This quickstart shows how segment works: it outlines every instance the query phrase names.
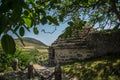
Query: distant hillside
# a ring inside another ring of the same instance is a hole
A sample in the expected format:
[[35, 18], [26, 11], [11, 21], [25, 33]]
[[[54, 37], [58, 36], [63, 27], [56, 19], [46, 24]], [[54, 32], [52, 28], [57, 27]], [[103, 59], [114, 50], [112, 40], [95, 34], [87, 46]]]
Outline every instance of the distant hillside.
[[41, 49], [42, 48], [47, 48], [47, 45], [46, 45], [42, 42], [33, 38], [26, 37], [22, 39], [24, 40], [23, 41], [25, 45], [24, 47], [23, 45], [19, 39], [15, 39], [15, 41], [17, 45], [17, 47], [30, 48], [30, 47], [33, 48]]
[[[48, 52], [47, 48], [49, 47], [42, 42], [33, 38], [26, 37], [22, 39], [25, 45], [26, 46], [23, 45], [19, 39], [15, 39], [15, 41], [17, 48], [21, 49], [26, 52], [30, 52], [34, 50], [35, 51], [41, 52], [44, 53], [44, 52], [47, 53]], [[1, 46], [1, 44], [0, 45], [0, 53], [3, 52]], [[0, 39], [0, 44], [1, 42], [1, 41]]]
[[46, 45], [42, 42], [33, 38], [26, 37], [24, 38], [23, 39], [24, 42], [28, 42], [40, 45], [44, 46], [48, 46]]

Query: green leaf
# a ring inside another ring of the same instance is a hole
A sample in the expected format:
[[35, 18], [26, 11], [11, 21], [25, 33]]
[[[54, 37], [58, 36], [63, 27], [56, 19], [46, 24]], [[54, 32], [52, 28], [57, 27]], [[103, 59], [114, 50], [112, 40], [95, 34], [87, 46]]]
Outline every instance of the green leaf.
[[61, 15], [59, 15], [59, 19], [62, 23], [63, 21], [63, 16]]
[[38, 29], [35, 27], [34, 26], [33, 31], [36, 35], [37, 34], [39, 33]]
[[73, 26], [75, 24], [71, 21], [67, 23], [69, 24], [67, 25]]
[[41, 8], [42, 9], [38, 9], [39, 12], [44, 16], [46, 16], [46, 14], [45, 10]]
[[53, 22], [55, 25], [59, 25], [58, 21], [54, 16], [53, 18]]
[[32, 20], [31, 19], [27, 17], [23, 17], [23, 19], [28, 28], [31, 28], [32, 26]]
[[29, 11], [27, 9], [24, 11], [24, 15], [27, 16], [29, 15]]
[[16, 50], [16, 45], [13, 38], [10, 36], [10, 35], [6, 34], [2, 36], [1, 43], [2, 47], [5, 52], [5, 53], [10, 54], [14, 54]]
[[34, 3], [34, 0], [26, 0], [27, 3]]
[[47, 16], [47, 19], [51, 22], [53, 22], [53, 18], [51, 16]]
[[47, 18], [48, 20], [56, 25], [59, 25], [58, 21], [55, 17], [49, 16], [47, 16]]
[[14, 8], [12, 13], [11, 18], [12, 22], [15, 22], [10, 24], [16, 24], [21, 18], [21, 16], [22, 8], [20, 8], [16, 6], [16, 8]]
[[41, 20], [41, 22], [43, 25], [47, 23], [47, 18], [45, 17], [44, 16]]
[[22, 26], [19, 30], [19, 32], [20, 36], [24, 36], [25, 32], [24, 28]]

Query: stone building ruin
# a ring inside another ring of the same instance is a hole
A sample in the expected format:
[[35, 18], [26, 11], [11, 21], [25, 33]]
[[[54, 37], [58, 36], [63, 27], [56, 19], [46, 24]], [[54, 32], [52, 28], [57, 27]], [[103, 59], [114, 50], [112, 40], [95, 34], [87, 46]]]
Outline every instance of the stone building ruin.
[[[72, 62], [78, 60], [82, 60], [86, 58], [89, 58], [95, 56], [100, 56], [106, 54], [112, 53], [116, 53], [120, 52], [120, 35], [119, 37], [120, 33], [120, 30], [116, 31], [108, 30], [101, 31], [97, 31], [93, 29], [88, 33], [89, 28], [85, 28], [85, 29], [79, 31], [79, 35], [77, 37], [75, 36], [68, 38], [64, 39], [66, 38], [58, 38], [49, 48], [49, 64], [52, 65], [59, 63], [65, 63]], [[88, 34], [87, 35], [87, 36], [84, 35]]]

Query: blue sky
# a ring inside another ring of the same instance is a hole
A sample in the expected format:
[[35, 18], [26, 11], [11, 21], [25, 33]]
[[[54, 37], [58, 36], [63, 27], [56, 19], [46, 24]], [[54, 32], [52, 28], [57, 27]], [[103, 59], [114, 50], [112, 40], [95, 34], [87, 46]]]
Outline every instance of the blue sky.
[[[24, 37], [29, 37], [34, 38], [41, 41], [47, 45], [51, 45], [51, 43], [53, 43], [64, 30], [67, 26], [67, 23], [62, 24], [64, 23], [62, 23], [58, 26], [56, 26], [56, 31], [55, 29], [55, 26], [53, 25], [46, 25], [48, 24], [44, 25], [39, 25], [37, 26], [39, 30], [39, 34], [37, 35], [34, 34], [32, 29], [31, 28], [31, 32], [26, 31], [28, 32], [26, 32]], [[53, 32], [53, 33], [52, 34], [48, 33], [45, 33], [40, 30], [45, 29], [46, 32]], [[55, 30], [55, 32], [52, 31], [54, 31]]]
[[[34, 38], [40, 41], [49, 46], [57, 39], [59, 35], [63, 33], [64, 29], [68, 26], [66, 21], [66, 23], [65, 23], [60, 23], [60, 25], [58, 26], [56, 26], [56, 31], [55, 29], [55, 26], [53, 25], [46, 25], [48, 24], [44, 25], [37, 25], [36, 27], [38, 28], [39, 32], [39, 33], [40, 34], [36, 35], [33, 33], [33, 29], [31, 28], [29, 33], [29, 31], [25, 31], [25, 35], [22, 37], [29, 37]], [[45, 29], [46, 32], [53, 32], [55, 30], [55, 31], [55, 32], [51, 34], [49, 33], [45, 33], [40, 30]], [[17, 38], [16, 35], [11, 32], [8, 33], [11, 35], [15, 38]]]

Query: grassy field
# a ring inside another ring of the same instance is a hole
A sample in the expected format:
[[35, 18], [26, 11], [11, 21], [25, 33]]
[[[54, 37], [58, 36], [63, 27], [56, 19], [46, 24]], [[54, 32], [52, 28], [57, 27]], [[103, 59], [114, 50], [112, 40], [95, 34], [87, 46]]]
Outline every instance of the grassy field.
[[73, 77], [76, 76], [80, 79], [78, 80], [120, 80], [120, 54], [112, 54], [114, 55], [109, 55], [108, 57], [108, 55], [100, 57], [92, 58], [77, 62], [63, 65], [62, 68], [63, 72], [69, 76], [69, 77]]

